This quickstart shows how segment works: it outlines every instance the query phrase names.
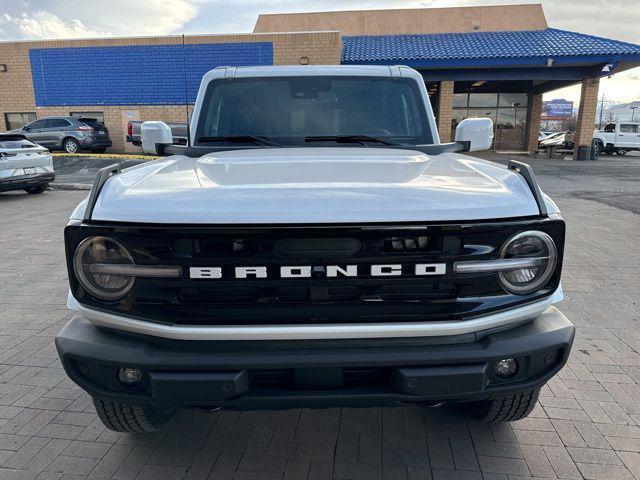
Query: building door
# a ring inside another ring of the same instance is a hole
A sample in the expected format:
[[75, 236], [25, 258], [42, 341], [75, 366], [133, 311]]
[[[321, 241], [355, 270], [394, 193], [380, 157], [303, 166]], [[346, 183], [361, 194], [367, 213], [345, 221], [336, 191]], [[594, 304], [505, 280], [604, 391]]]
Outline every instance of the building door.
[[492, 148], [496, 150], [511, 150], [524, 151], [525, 145], [527, 118], [528, 94], [520, 92], [528, 90], [528, 84], [524, 82], [492, 82], [479, 81], [475, 82], [455, 82], [452, 122], [452, 136], [458, 123], [466, 118], [490, 118], [494, 123], [494, 144]]

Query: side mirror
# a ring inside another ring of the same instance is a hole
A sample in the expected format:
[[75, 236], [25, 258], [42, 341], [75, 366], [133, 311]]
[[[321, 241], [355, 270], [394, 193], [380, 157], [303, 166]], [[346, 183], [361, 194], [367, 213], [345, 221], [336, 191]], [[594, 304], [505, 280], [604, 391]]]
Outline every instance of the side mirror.
[[21, 129], [24, 131], [29, 131], [30, 129], [28, 125], [24, 125]]
[[492, 119], [487, 118], [468, 118], [460, 122], [456, 129], [455, 138], [456, 142], [469, 142], [469, 151], [474, 151], [487, 150], [491, 147], [494, 135]]
[[146, 121], [141, 124], [141, 136], [143, 152], [158, 155], [163, 155], [165, 147], [173, 143], [172, 132], [170, 127], [165, 122], [159, 121]]

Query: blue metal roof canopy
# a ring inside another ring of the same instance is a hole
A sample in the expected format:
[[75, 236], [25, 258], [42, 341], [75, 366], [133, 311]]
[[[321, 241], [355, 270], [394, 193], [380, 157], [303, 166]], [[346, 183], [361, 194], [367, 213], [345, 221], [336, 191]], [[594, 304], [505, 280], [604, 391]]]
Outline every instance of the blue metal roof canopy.
[[[625, 69], [640, 65], [640, 45], [633, 44], [559, 29], [548, 28], [544, 30], [431, 34], [380, 35], [372, 36], [345, 36], [342, 57], [342, 64], [401, 64], [428, 70], [423, 72], [426, 80], [543, 80], [545, 87], [540, 84], [540, 92], [557, 87], [562, 83], [574, 83], [584, 78], [608, 75], [614, 72], [618, 66]], [[610, 64], [610, 71], [602, 68]]]

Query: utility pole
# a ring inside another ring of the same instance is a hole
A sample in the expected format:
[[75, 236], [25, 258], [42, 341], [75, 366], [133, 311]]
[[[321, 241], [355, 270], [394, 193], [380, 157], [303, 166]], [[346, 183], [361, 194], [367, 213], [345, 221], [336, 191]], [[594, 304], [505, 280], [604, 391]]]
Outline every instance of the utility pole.
[[602, 129], [602, 125], [604, 106], [604, 100], [605, 98], [604, 91], [601, 97], [600, 109], [599, 122], [599, 129]]

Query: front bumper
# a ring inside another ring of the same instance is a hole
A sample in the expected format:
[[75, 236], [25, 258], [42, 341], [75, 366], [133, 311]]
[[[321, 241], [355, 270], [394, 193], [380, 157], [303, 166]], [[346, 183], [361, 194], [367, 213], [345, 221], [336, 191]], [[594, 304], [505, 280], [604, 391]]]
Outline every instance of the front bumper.
[[[480, 400], [541, 386], [561, 369], [567, 360], [576, 328], [556, 308], [551, 307], [531, 321], [509, 329], [483, 335], [383, 339], [258, 341], [181, 341], [110, 332], [97, 327], [79, 315], [71, 320], [56, 337], [56, 345], [65, 370], [72, 380], [93, 396], [125, 402], [176, 407], [190, 406], [235, 408], [240, 409], [390, 405]], [[513, 379], [503, 380], [494, 375], [491, 362], [506, 357], [516, 358], [520, 366]], [[144, 378], [140, 384], [129, 388], [118, 381], [117, 370], [122, 367], [135, 367], [143, 370]]]
[[4, 178], [0, 178], [0, 192], [4, 191], [17, 190], [49, 183], [53, 182], [55, 178], [55, 173], [41, 173], [43, 174], [14, 176]]

